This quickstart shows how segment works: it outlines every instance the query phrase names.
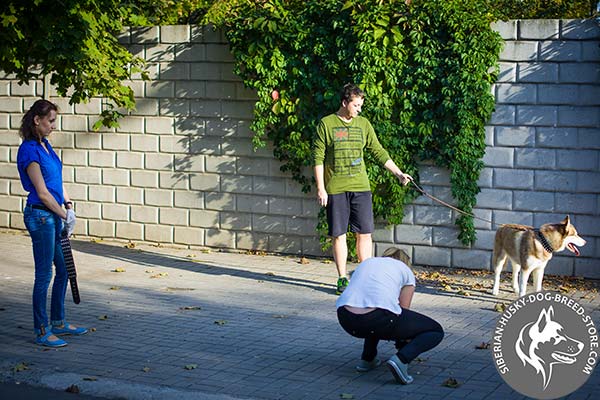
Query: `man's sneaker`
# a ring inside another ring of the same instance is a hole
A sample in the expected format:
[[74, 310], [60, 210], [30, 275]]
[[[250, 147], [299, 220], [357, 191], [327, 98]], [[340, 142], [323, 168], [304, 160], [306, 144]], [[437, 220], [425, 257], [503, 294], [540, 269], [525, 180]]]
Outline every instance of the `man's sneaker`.
[[371, 361], [361, 360], [360, 361], [360, 362], [355, 368], [357, 372], [366, 372], [376, 368], [377, 367], [381, 364], [381, 360], [377, 358], [376, 358]]
[[344, 292], [349, 283], [348, 279], [345, 277], [339, 277], [337, 281], [337, 285], [336, 294], [339, 295]]
[[396, 381], [403, 384], [409, 384], [413, 382], [412, 376], [408, 375], [407, 369], [408, 365], [404, 363], [395, 355], [394, 355], [386, 362]]

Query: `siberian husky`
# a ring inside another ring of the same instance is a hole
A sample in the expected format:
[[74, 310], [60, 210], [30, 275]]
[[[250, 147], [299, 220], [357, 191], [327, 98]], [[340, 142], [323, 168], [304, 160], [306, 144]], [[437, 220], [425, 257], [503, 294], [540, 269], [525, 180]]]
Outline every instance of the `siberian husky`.
[[533, 273], [533, 280], [535, 291], [541, 291], [544, 270], [553, 253], [562, 251], [566, 248], [578, 256], [580, 252], [577, 246], [584, 246], [587, 242], [579, 236], [575, 228], [570, 222], [569, 215], [563, 221], [557, 224], [544, 224], [538, 230], [528, 226], [511, 224], [501, 226], [496, 233], [492, 261], [492, 265], [495, 271], [495, 279], [492, 293], [498, 296], [500, 283], [500, 273], [509, 258], [511, 261], [513, 273], [512, 285], [514, 292], [518, 293], [520, 297], [526, 294], [527, 284], [529, 275]]

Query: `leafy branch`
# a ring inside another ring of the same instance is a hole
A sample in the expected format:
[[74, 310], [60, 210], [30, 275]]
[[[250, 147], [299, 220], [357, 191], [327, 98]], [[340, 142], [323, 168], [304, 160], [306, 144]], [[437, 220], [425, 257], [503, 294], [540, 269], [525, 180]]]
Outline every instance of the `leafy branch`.
[[[283, 163], [282, 170], [290, 172], [306, 193], [312, 189], [312, 145], [318, 120], [338, 107], [337, 91], [345, 82], [357, 82], [368, 93], [362, 112], [372, 123], [381, 142], [401, 168], [414, 176], [418, 176], [418, 161], [431, 160], [437, 165], [450, 169], [452, 192], [458, 207], [471, 212], [479, 189], [477, 185], [485, 148], [484, 126], [494, 108], [494, 98], [489, 90], [496, 77], [497, 62], [502, 43], [500, 36], [489, 27], [492, 21], [485, 0], [465, 2], [458, 0], [403, 1], [357, 0], [338, 1], [324, 0], [232, 0], [223, 2], [207, 13], [212, 22], [224, 28], [236, 61], [236, 71], [247, 86], [258, 92], [253, 125], [255, 146], [263, 146], [266, 140], [273, 140], [275, 156]], [[403, 206], [416, 197], [417, 193], [399, 185], [396, 179], [376, 163], [367, 162], [372, 189], [375, 216], [395, 225], [403, 219]], [[468, 217], [459, 217], [457, 221], [462, 242], [468, 244], [475, 240], [473, 221]]]

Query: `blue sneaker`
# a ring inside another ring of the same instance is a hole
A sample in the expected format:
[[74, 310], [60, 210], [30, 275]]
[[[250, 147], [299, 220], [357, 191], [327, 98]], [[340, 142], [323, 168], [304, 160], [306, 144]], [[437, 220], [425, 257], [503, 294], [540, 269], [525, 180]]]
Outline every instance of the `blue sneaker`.
[[367, 372], [378, 367], [381, 363], [381, 359], [376, 358], [371, 361], [366, 361], [361, 359], [360, 362], [355, 368], [357, 372]]
[[50, 337], [54, 335], [52, 331], [51, 330], [49, 331], [43, 335], [39, 336], [36, 337], [35, 342], [36, 344], [48, 347], [56, 348], [61, 347], [67, 346], [67, 342], [59, 338], [57, 338], [54, 340], [50, 340]]
[[79, 327], [74, 327], [71, 325], [67, 323], [63, 324], [65, 325], [59, 326], [52, 326], [51, 331], [54, 335], [82, 335], [87, 333], [88, 329], [87, 328]]
[[408, 365], [404, 363], [395, 355], [387, 361], [387, 365], [394, 377], [397, 382], [407, 385], [413, 382], [413, 377], [408, 374]]

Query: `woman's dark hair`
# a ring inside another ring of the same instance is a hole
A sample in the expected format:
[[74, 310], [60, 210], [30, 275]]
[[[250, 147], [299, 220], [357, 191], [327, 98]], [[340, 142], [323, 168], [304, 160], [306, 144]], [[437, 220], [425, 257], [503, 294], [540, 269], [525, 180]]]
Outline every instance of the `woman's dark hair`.
[[52, 111], [58, 112], [58, 107], [53, 103], [44, 99], [39, 99], [33, 104], [23, 117], [20, 129], [19, 130], [19, 135], [25, 140], [34, 140], [41, 143], [41, 138], [36, 130], [34, 119], [36, 116], [43, 117], [47, 116]]
[[354, 97], [364, 98], [366, 93], [356, 85], [352, 83], [348, 83], [343, 86], [340, 92], [340, 103], [343, 103], [345, 100], [348, 104]]

